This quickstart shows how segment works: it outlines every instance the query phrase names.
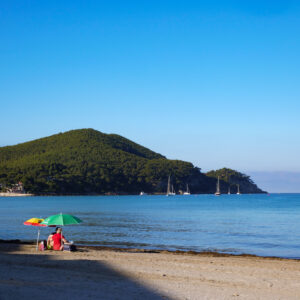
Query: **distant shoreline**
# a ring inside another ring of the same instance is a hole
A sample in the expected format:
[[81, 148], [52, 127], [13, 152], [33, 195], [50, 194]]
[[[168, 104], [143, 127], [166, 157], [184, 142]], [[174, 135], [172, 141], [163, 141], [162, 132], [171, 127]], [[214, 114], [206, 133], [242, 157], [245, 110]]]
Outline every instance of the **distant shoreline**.
[[33, 194], [29, 194], [23, 193], [25, 194], [19, 193], [8, 193], [2, 192], [1, 194], [0, 192], [0, 197], [21, 197], [32, 196], [36, 196]]
[[[26, 193], [28, 194], [12, 193], [0, 193], [0, 197], [17, 197], [38, 196], [48, 196], [46, 197], [55, 196], [138, 196], [142, 197], [153, 196], [163, 196], [167, 194], [163, 193], [158, 193], [152, 194], [148, 193], [145, 195], [136, 194], [132, 194], [120, 193], [121, 194], [114, 193], [94, 194], [95, 193], [89, 194], [39, 194], [34, 194]], [[193, 194], [187, 195], [179, 194], [173, 195], [176, 196], [184, 196], [189, 197], [187, 196], [206, 195], [214, 195], [214, 193], [202, 193], [198, 194]], [[270, 194], [266, 192], [261, 192], [263, 193], [246, 193], [240, 194], [243, 195]], [[227, 195], [225, 196], [229, 195], [225, 193], [220, 195], [222, 196]], [[286, 194], [284, 193], [273, 193], [276, 194]], [[229, 194], [232, 195], [237, 195], [235, 194]]]

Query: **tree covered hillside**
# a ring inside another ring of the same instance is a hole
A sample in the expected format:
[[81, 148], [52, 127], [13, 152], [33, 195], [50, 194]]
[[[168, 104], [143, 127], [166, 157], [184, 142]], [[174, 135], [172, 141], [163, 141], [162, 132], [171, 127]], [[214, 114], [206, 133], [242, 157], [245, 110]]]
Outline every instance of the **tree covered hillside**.
[[220, 185], [222, 194], [223, 193], [227, 193], [228, 191], [229, 186], [230, 188], [231, 193], [236, 193], [237, 191], [237, 186], [239, 185], [241, 193], [263, 193], [263, 191], [257, 187], [257, 186], [252, 180], [250, 177], [244, 174], [234, 170], [227, 168], [224, 168], [214, 171], [207, 172], [206, 175], [213, 178], [217, 179], [219, 176], [220, 180], [221, 184]]
[[92, 129], [81, 129], [67, 132], [13, 146], [9, 146], [0, 148], [0, 183], [3, 187], [7, 187], [19, 181], [23, 182], [26, 191], [37, 194], [95, 194], [114, 193], [135, 194], [141, 191], [152, 193], [166, 192], [167, 181], [169, 174], [176, 191], [185, 189], [188, 183], [192, 193], [214, 193], [216, 179], [201, 173], [199, 168], [194, 167], [192, 163], [176, 160], [168, 160], [163, 156], [118, 135], [112, 134], [105, 134]]
[[198, 175], [199, 171], [190, 163], [174, 160], [168, 160], [163, 156], [120, 136], [112, 134], [105, 134], [92, 129], [75, 130], [17, 145], [0, 148], [0, 183], [6, 186], [22, 180], [26, 190], [33, 193], [52, 194], [110, 193], [136, 193], [142, 190], [150, 192], [161, 192], [166, 189], [165, 182], [170, 174], [177, 188], [191, 176]]

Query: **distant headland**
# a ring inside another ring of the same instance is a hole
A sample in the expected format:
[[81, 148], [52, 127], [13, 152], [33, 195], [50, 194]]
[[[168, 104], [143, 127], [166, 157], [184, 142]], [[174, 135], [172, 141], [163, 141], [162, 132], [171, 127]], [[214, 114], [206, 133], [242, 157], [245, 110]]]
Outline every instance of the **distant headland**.
[[179, 160], [169, 160], [164, 156], [144, 147], [116, 134], [107, 134], [91, 129], [80, 129], [58, 134], [13, 146], [0, 147], [0, 192], [7, 194], [15, 188], [17, 184], [22, 183], [23, 192], [17, 194], [54, 195], [121, 194], [138, 194], [142, 191], [151, 194], [160, 194], [166, 192], [169, 176], [176, 193], [183, 194], [187, 186], [192, 194], [209, 194], [215, 192], [217, 179], [219, 176], [221, 193], [236, 193], [239, 186], [241, 193], [265, 193], [246, 175], [228, 168], [202, 173], [200, 168], [196, 167], [191, 163]]

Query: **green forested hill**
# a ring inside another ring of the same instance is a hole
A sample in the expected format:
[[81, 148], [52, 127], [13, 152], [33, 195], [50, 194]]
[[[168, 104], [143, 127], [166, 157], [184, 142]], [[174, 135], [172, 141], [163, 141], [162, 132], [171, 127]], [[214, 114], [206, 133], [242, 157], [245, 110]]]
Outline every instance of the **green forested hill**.
[[237, 188], [238, 184], [242, 193], [262, 193], [263, 191], [257, 187], [257, 185], [252, 181], [250, 177], [244, 174], [234, 170], [226, 168], [224, 168], [214, 171], [207, 172], [206, 175], [213, 178], [217, 179], [219, 177], [221, 182], [220, 186], [221, 188], [221, 192], [224, 193], [228, 192], [228, 188], [230, 185], [230, 189], [231, 193], [235, 193], [237, 192]]
[[192, 193], [209, 193], [215, 190], [215, 178], [202, 174], [198, 168], [194, 167], [191, 163], [177, 160], [168, 160], [163, 156], [120, 136], [112, 134], [105, 134], [92, 129], [81, 129], [58, 134], [29, 142], [0, 148], [0, 183], [4, 186], [8, 186], [22, 180], [26, 191], [38, 194], [92, 194], [115, 193], [138, 193], [142, 190], [151, 193], [166, 191], [167, 178], [170, 174], [176, 190], [184, 189], [188, 182]]

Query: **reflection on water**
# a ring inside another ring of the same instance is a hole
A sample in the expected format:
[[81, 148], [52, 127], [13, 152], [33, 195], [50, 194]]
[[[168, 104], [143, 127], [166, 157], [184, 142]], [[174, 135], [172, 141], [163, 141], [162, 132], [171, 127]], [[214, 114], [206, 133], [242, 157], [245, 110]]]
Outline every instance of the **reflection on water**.
[[[75, 226], [68, 226], [63, 229], [67, 238], [82, 244], [155, 249], [206, 251], [216, 251], [230, 253], [245, 253], [270, 256], [293, 257], [300, 257], [299, 249], [300, 241], [299, 231], [300, 225], [300, 194], [275, 194], [273, 195], [223, 195], [219, 198], [212, 195], [198, 195], [169, 197], [163, 196], [106, 196], [52, 197], [0, 198], [0, 239], [10, 239], [33, 240], [36, 236], [37, 229], [22, 225], [24, 221], [32, 217], [44, 217], [62, 212], [76, 215], [85, 222]], [[42, 228], [42, 237], [45, 238], [54, 229]]]

